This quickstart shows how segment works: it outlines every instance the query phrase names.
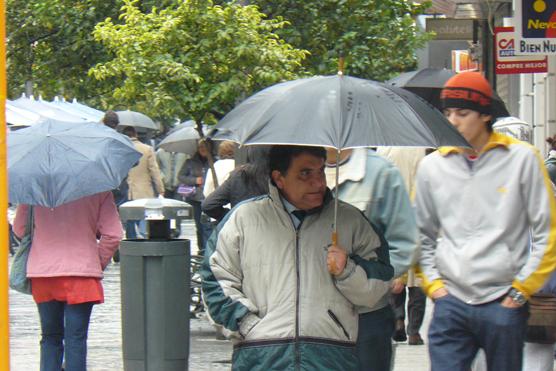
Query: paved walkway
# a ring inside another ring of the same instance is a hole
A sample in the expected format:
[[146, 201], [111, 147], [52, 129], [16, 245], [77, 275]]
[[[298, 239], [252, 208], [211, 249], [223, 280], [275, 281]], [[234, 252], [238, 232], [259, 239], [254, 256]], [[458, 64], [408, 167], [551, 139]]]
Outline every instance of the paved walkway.
[[[119, 268], [118, 264], [112, 264], [107, 269], [104, 280], [105, 292], [105, 303], [94, 307], [91, 321], [88, 345], [88, 363], [90, 371], [106, 371], [123, 370], [121, 331]], [[38, 370], [40, 329], [35, 304], [30, 297], [10, 290], [10, 327], [11, 371], [29, 371]], [[191, 370], [230, 370], [231, 342], [215, 340], [215, 332], [205, 319], [191, 319], [190, 326], [191, 337], [189, 365]], [[409, 346], [405, 344], [398, 344], [396, 354], [396, 371], [424, 371], [429, 369], [425, 346]]]
[[[91, 321], [88, 345], [88, 371], [123, 371], [121, 330], [120, 285], [119, 264], [111, 263], [105, 272], [105, 277], [103, 282], [105, 290], [105, 303], [94, 307]], [[40, 329], [36, 307], [31, 297], [10, 290], [10, 325], [11, 371], [39, 371], [39, 349]], [[230, 342], [225, 340], [216, 340], [214, 331], [204, 318], [190, 320], [190, 346], [189, 369], [194, 371], [215, 370], [229, 370], [232, 346]], [[409, 346], [405, 344], [398, 344], [396, 354], [395, 371], [424, 371], [429, 369], [429, 365], [426, 346]], [[426, 318], [427, 323], [431, 305], [429, 305]], [[422, 335], [426, 336], [426, 331], [422, 331]], [[193, 230], [191, 224], [188, 229]], [[191, 245], [195, 246], [194, 240]], [[193, 239], [192, 234], [189, 238]]]

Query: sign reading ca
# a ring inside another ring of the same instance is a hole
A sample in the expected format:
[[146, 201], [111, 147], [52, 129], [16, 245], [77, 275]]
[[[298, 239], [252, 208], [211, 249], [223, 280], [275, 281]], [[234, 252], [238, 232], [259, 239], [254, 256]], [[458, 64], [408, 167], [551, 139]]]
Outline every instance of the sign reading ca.
[[556, 54], [556, 0], [515, 0], [516, 42], [516, 54], [525, 55], [543, 55]]
[[508, 74], [531, 73], [543, 73], [548, 71], [548, 61], [546, 56], [530, 56], [516, 55], [516, 43], [514, 29], [513, 27], [495, 27], [495, 70], [496, 74]]

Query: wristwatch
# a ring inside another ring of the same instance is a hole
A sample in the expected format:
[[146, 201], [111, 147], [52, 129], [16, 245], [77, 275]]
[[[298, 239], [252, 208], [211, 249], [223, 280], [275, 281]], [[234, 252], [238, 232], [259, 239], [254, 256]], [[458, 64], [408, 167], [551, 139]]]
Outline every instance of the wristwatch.
[[507, 296], [511, 298], [516, 304], [520, 305], [524, 305], [527, 301], [527, 300], [523, 294], [518, 290], [514, 288], [511, 288], [508, 292]]

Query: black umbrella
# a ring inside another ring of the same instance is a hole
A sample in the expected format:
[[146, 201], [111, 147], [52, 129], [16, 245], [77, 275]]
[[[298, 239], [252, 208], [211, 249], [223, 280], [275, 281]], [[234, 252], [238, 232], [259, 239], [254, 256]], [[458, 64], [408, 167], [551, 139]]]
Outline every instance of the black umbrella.
[[373, 81], [340, 75], [319, 76], [286, 82], [274, 85], [250, 97], [238, 105], [220, 121], [209, 135], [216, 140], [231, 140], [244, 145], [265, 145], [282, 144], [333, 147], [338, 151], [348, 148], [382, 146], [404, 146], [437, 147], [447, 145], [470, 146], [465, 140], [440, 112], [421, 98], [408, 91]]
[[[434, 68], [424, 68], [419, 70], [403, 73], [385, 83], [408, 90], [418, 95], [439, 109], [441, 109], [440, 98], [440, 93], [447, 80], [456, 74], [453, 70]], [[510, 115], [502, 100], [495, 91], [493, 91], [492, 104], [492, 112], [493, 120], [499, 117], [506, 117]]]
[[339, 75], [320, 76], [290, 81], [274, 85], [250, 97], [237, 106], [222, 119], [211, 133], [212, 138], [216, 140], [231, 140], [244, 145], [255, 144], [278, 144], [320, 146], [331, 147], [339, 150], [349, 148], [379, 146], [405, 146], [436, 147], [449, 145], [460, 146], [469, 146], [465, 140], [440, 112], [422, 99], [408, 91], [374, 81]]

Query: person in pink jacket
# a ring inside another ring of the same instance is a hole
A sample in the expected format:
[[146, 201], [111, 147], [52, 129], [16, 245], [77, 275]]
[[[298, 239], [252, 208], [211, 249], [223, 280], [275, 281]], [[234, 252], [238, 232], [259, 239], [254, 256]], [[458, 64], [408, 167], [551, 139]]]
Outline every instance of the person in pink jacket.
[[[113, 197], [112, 192], [104, 192], [85, 197], [54, 208], [34, 206], [34, 233], [27, 268], [27, 276], [31, 279], [32, 295], [37, 305], [41, 323], [40, 362], [40, 371], [61, 370], [65, 355], [65, 369], [73, 371], [86, 371], [87, 336], [90, 317], [93, 305], [104, 302], [103, 288], [101, 282], [103, 272], [119, 245], [123, 232]], [[29, 206], [19, 205], [13, 227], [17, 236], [22, 237], [25, 231]]]

